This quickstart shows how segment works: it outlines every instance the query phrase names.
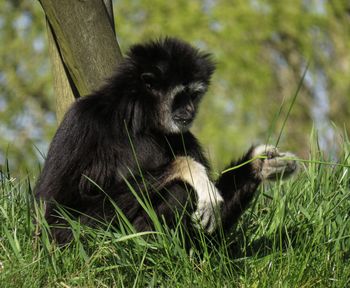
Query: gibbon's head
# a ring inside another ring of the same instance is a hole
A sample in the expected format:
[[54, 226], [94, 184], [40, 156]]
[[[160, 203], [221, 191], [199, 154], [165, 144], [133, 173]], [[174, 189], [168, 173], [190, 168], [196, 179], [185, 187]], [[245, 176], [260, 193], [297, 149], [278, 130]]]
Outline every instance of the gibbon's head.
[[177, 133], [187, 131], [190, 127], [195, 117], [198, 105], [202, 97], [207, 90], [211, 76], [215, 69], [214, 63], [211, 60], [209, 54], [201, 52], [187, 43], [174, 38], [165, 38], [160, 40], [132, 46], [127, 56], [127, 60], [133, 67], [134, 76], [138, 82], [137, 85], [141, 97], [145, 97], [144, 101], [150, 104], [149, 112], [152, 114], [152, 127], [166, 133]]

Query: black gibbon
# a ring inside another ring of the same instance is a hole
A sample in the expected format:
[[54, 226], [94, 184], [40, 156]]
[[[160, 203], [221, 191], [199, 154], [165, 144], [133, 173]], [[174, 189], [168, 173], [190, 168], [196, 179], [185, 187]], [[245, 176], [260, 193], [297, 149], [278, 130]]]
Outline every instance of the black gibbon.
[[138, 232], [154, 229], [152, 220], [140, 203], [134, 192], [148, 200], [159, 217], [170, 227], [175, 225], [176, 215], [183, 215], [181, 224], [189, 231], [200, 228], [211, 235], [221, 227], [223, 231], [228, 231], [249, 204], [258, 186], [264, 180], [290, 176], [297, 168], [296, 162], [289, 159], [292, 154], [279, 152], [275, 147], [262, 145], [253, 147], [238, 161], [230, 163], [228, 167], [236, 166], [260, 155], [266, 155], [267, 159], [257, 159], [239, 168], [223, 174], [216, 180], [211, 179], [209, 164], [198, 141], [189, 129], [195, 117], [199, 103], [206, 91], [215, 68], [210, 55], [202, 52], [180, 40], [172, 38], [165, 38], [160, 40], [132, 46], [115, 73], [102, 88], [76, 101], [66, 114], [51, 143], [43, 169], [35, 188], [36, 197], [45, 203], [45, 217], [51, 228], [51, 236], [59, 243], [67, 243], [72, 237], [70, 229], [65, 228], [65, 223], [57, 209], [58, 205], [70, 210], [72, 215], [84, 224], [93, 225], [99, 222], [113, 222], [116, 216], [116, 204]]

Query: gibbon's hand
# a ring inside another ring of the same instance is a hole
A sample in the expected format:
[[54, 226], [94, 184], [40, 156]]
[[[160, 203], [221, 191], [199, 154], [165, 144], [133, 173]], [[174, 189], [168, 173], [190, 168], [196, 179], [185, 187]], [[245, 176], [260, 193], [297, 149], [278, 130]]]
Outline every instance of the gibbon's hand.
[[170, 171], [168, 172], [169, 176], [167, 178], [166, 183], [175, 179], [179, 179], [191, 185], [195, 192], [197, 200], [196, 209], [192, 215], [192, 219], [194, 222], [195, 226], [200, 227], [210, 234], [216, 229], [220, 211], [223, 204], [224, 200], [214, 183], [210, 180], [207, 170], [203, 164], [198, 162], [189, 156], [179, 156], [172, 162]]
[[280, 152], [276, 147], [269, 145], [258, 145], [253, 149], [252, 154], [252, 158], [260, 156], [265, 156], [268, 158], [262, 159], [258, 159], [254, 160], [252, 164], [256, 176], [261, 180], [272, 180], [285, 179], [296, 173], [298, 169], [298, 165], [296, 161], [291, 159], [296, 158], [296, 156], [289, 152]]
[[224, 202], [222, 197], [215, 187], [214, 184], [210, 183], [212, 186], [208, 188], [211, 190], [210, 197], [208, 192], [208, 197], [202, 199], [198, 199], [197, 208], [192, 217], [193, 220], [198, 229], [200, 227], [203, 229], [209, 234], [213, 233], [218, 226], [218, 222], [220, 218], [220, 210]]

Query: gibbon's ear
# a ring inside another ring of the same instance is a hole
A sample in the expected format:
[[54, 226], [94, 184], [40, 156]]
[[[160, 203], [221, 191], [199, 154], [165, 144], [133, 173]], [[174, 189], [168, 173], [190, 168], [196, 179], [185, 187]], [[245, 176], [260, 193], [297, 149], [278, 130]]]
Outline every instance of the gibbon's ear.
[[142, 73], [140, 77], [143, 82], [148, 90], [149, 89], [150, 89], [154, 87], [156, 79], [156, 77], [153, 73], [147, 72], [143, 73]]

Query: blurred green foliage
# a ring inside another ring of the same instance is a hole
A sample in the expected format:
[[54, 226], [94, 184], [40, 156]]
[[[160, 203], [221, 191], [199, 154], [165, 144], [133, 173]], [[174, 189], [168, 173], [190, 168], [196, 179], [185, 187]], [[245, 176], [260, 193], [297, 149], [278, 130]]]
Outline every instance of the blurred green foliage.
[[[262, 0], [181, 0], [173, 1], [151, 0], [120, 0], [114, 2], [117, 38], [124, 53], [132, 43], [167, 35], [180, 37], [200, 48], [211, 52], [217, 64], [217, 71], [213, 79], [211, 88], [203, 103], [193, 131], [199, 136], [216, 167], [224, 165], [234, 156], [238, 156], [253, 143], [269, 141], [274, 144], [280, 132], [282, 123], [307, 62], [311, 65], [283, 133], [280, 144], [285, 149], [292, 149], [303, 157], [307, 156], [309, 148], [308, 141], [313, 124], [319, 131], [321, 148], [333, 154], [337, 150], [338, 130], [345, 128], [349, 134], [350, 98], [350, 3], [346, 0], [302, 0], [284, 1]], [[44, 153], [56, 127], [54, 112], [54, 102], [48, 56], [44, 15], [38, 2], [21, 0], [12, 1], [0, 0], [0, 150], [0, 165], [4, 165], [6, 156], [9, 160], [11, 171], [21, 171], [39, 163], [37, 149]]]
[[11, 169], [15, 171], [22, 171], [40, 162], [36, 158], [41, 158], [35, 149], [46, 149], [48, 140], [52, 137], [56, 122], [54, 114], [54, 99], [52, 94], [50, 68], [48, 58], [44, 15], [37, 2], [31, 1], [5, 1], [0, 1], [0, 122], [0, 168], [5, 165], [6, 158], [10, 163]]

